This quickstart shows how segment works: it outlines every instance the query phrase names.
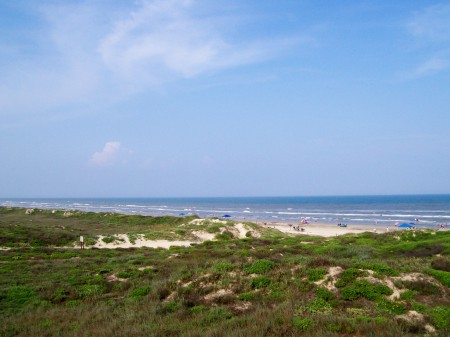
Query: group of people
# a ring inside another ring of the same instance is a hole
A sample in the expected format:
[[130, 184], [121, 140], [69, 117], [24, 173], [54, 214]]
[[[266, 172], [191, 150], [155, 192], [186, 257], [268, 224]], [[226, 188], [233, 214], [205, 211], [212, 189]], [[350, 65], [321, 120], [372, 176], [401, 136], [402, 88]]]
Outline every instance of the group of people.
[[342, 224], [340, 223], [336, 226], [341, 227], [347, 227], [347, 224]]
[[298, 225], [296, 227], [295, 225], [289, 224], [289, 226], [293, 229], [291, 230], [295, 230], [304, 232], [306, 230]]

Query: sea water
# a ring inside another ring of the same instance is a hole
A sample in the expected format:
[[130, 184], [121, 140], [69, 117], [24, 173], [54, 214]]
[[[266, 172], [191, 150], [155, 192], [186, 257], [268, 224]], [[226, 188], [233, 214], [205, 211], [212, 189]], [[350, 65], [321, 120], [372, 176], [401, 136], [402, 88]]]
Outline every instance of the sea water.
[[418, 227], [435, 227], [440, 224], [450, 223], [450, 195], [404, 195], [394, 196], [334, 196], [312, 197], [228, 197], [206, 198], [63, 198], [41, 199], [0, 199], [0, 206], [7, 206], [31, 208], [76, 210], [98, 212], [114, 212], [128, 214], [136, 214], [158, 216], [170, 215], [175, 216], [196, 215], [202, 218], [221, 217], [251, 221], [275, 221], [297, 223], [304, 220], [312, 222], [336, 224], [338, 223], [392, 226], [397, 224], [414, 222]]

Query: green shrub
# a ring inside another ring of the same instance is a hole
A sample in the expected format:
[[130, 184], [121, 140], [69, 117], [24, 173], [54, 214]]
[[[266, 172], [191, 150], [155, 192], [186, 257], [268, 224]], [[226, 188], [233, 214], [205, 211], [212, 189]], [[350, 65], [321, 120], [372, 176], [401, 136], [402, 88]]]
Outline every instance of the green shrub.
[[255, 293], [251, 292], [246, 292], [248, 293], [243, 293], [239, 295], [238, 294], [238, 299], [242, 301], [250, 301], [254, 300], [256, 296]]
[[330, 304], [325, 300], [322, 298], [318, 298], [314, 300], [309, 302], [306, 306], [306, 310], [311, 313], [315, 314], [320, 313], [327, 313], [331, 312], [332, 308]]
[[335, 294], [326, 288], [320, 287], [318, 288], [317, 288], [315, 293], [318, 298], [321, 298], [326, 301], [330, 301], [335, 299]]
[[78, 295], [82, 298], [90, 298], [98, 296], [104, 293], [106, 289], [101, 285], [84, 285], [80, 287], [78, 291]]
[[392, 302], [384, 299], [380, 299], [378, 306], [379, 308], [384, 310], [387, 311], [392, 314], [399, 315], [403, 314], [407, 311], [406, 310], [405, 306], [401, 303], [397, 302]]
[[268, 272], [274, 268], [275, 264], [273, 261], [262, 259], [263, 260], [258, 260], [254, 262], [248, 267], [244, 269], [244, 272], [248, 274], [263, 274]]
[[308, 280], [312, 282], [318, 281], [322, 279], [323, 279], [327, 272], [325, 269], [311, 269], [307, 271], [308, 276]]
[[197, 305], [188, 309], [188, 312], [193, 315], [203, 312], [207, 311], [209, 308], [207, 306], [201, 305]]
[[22, 285], [14, 286], [7, 289], [3, 300], [0, 295], [0, 308], [4, 306], [14, 308], [20, 308], [24, 306], [32, 303], [38, 301], [38, 297], [37, 293], [35, 289], [31, 287]]
[[136, 288], [131, 291], [131, 297], [141, 297], [145, 296], [150, 292], [151, 288], [150, 286], [142, 286], [137, 288]]
[[216, 235], [216, 239], [221, 240], [226, 240], [224, 241], [231, 240], [235, 237], [234, 236], [233, 233], [229, 231], [226, 230], [220, 234], [218, 234]]
[[400, 298], [401, 300], [405, 300], [410, 301], [414, 299], [417, 293], [416, 292], [411, 290], [406, 290], [408, 291], [403, 292], [400, 294]]
[[319, 256], [315, 257], [314, 257], [309, 260], [308, 259], [307, 266], [310, 268], [314, 268], [326, 266], [330, 266], [334, 264], [334, 261], [327, 257], [322, 255]]
[[224, 308], [219, 307], [217, 308], [211, 308], [207, 316], [207, 317], [204, 318], [202, 324], [207, 325], [221, 321], [229, 319], [234, 316], [233, 315], [229, 310]]
[[390, 276], [398, 276], [399, 273], [393, 269], [385, 265], [380, 263], [375, 263], [361, 262], [357, 264], [357, 267], [363, 269], [372, 270], [380, 274]]
[[444, 285], [448, 287], [450, 287], [450, 272], [438, 270], [430, 269], [426, 272], [428, 272], [428, 274], [433, 276], [437, 279]]
[[350, 301], [358, 299], [362, 297], [372, 301], [379, 299], [384, 295], [390, 295], [393, 293], [391, 289], [385, 285], [379, 284], [373, 284], [367, 281], [363, 280], [361, 281], [357, 281], [353, 284], [346, 287], [342, 289], [341, 293], [341, 297], [345, 300], [350, 300]]
[[314, 321], [310, 318], [306, 318], [294, 317], [293, 320], [293, 325], [297, 330], [302, 331], [306, 331], [310, 329], [314, 326]]
[[340, 278], [335, 284], [337, 288], [343, 287], [354, 281], [359, 277], [368, 275], [368, 272], [353, 268], [348, 268], [350, 269], [346, 269], [340, 276]]
[[221, 273], [227, 272], [233, 270], [234, 266], [232, 263], [228, 262], [220, 262], [222, 263], [218, 263], [213, 267], [214, 271]]
[[66, 302], [65, 305], [68, 308], [74, 308], [82, 304], [82, 301], [78, 300], [70, 300]]
[[117, 239], [113, 236], [106, 236], [102, 238], [102, 241], [106, 243], [106, 244], [114, 242]]
[[314, 287], [314, 284], [312, 283], [307, 280], [301, 280], [296, 283], [296, 284], [299, 290], [303, 292], [307, 292], [311, 291]]
[[418, 280], [414, 281], [403, 281], [401, 282], [403, 286], [418, 293], [422, 295], [436, 295], [441, 293], [441, 292], [440, 288], [436, 286], [436, 285], [426, 281], [422, 280]]
[[159, 304], [156, 308], [156, 313], [160, 315], [163, 315], [176, 312], [177, 311], [181, 308], [181, 305], [179, 303], [175, 302], [166, 302]]
[[270, 285], [271, 281], [267, 278], [263, 276], [259, 276], [254, 278], [253, 278], [251, 283], [252, 287], [257, 289], [262, 288], [268, 287]]
[[450, 308], [448, 307], [438, 306], [431, 309], [430, 314], [431, 317], [434, 325], [439, 329], [450, 329]]

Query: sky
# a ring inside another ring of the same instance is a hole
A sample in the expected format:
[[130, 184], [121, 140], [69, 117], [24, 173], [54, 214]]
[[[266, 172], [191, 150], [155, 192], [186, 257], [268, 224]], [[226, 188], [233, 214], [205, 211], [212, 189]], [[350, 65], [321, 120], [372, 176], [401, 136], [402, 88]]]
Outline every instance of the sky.
[[0, 197], [178, 197], [439, 194], [450, 193], [450, 3], [446, 1], [282, 0], [140, 0], [136, 1], [102, 0], [19, 0], [0, 2]]

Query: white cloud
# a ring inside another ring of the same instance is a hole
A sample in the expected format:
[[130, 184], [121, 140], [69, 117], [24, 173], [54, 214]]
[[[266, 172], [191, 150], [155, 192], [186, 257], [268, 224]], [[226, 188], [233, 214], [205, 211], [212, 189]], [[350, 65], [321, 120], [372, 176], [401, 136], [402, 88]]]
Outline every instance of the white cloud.
[[[16, 32], [17, 40], [12, 40], [0, 48], [8, 51], [0, 55], [0, 114], [31, 113], [56, 110], [75, 104], [96, 107], [124, 99], [137, 92], [158, 89], [167, 82], [183, 79], [190, 79], [243, 65], [257, 63], [280, 54], [299, 40], [284, 38], [268, 39], [252, 27], [252, 33], [245, 30], [251, 19], [251, 14], [246, 17], [234, 9], [224, 10], [227, 2], [217, 5], [214, 1], [196, 0], [142, 0], [138, 2], [113, 3], [101, 1], [70, 2], [62, 4], [51, 1], [42, 1], [27, 14], [40, 16], [32, 22], [40, 22], [35, 26], [31, 26], [28, 32], [24, 27]], [[33, 52], [24, 52], [23, 44]]]
[[179, 77], [186, 78], [195, 77], [207, 72], [215, 71], [259, 61], [271, 55], [274, 49], [267, 41], [251, 42], [243, 43], [227, 38], [227, 33], [230, 28], [226, 28], [225, 22], [231, 27], [238, 24], [231, 19], [226, 20], [218, 16], [200, 16], [195, 13], [196, 8], [195, 1], [177, 0], [144, 1], [142, 6], [122, 20], [116, 23], [112, 31], [102, 39], [99, 48], [100, 53], [104, 62], [113, 72], [117, 72], [123, 77], [129, 79], [136, 79], [159, 83]]
[[414, 38], [417, 45], [417, 50], [425, 54], [424, 59], [410, 74], [407, 78], [417, 78], [436, 74], [450, 69], [450, 5], [443, 5], [441, 4], [428, 7], [419, 12], [417, 12], [407, 25], [408, 30]]
[[108, 166], [115, 162], [122, 147], [120, 142], [116, 141], [110, 141], [106, 142], [101, 152], [95, 152], [91, 157], [89, 161], [89, 165], [96, 167]]
[[434, 57], [421, 64], [416, 70], [416, 76], [420, 76], [418, 77], [424, 76], [431, 75], [438, 72], [444, 71], [450, 69], [450, 58], [445, 59], [445, 58]]
[[409, 22], [408, 27], [412, 33], [418, 38], [422, 39], [427, 42], [435, 42], [450, 41], [450, 5], [444, 5], [436, 5], [425, 8], [423, 11], [416, 13], [413, 19]]

